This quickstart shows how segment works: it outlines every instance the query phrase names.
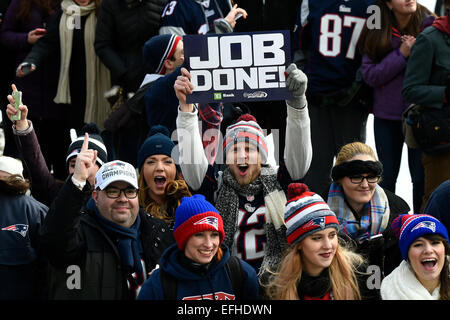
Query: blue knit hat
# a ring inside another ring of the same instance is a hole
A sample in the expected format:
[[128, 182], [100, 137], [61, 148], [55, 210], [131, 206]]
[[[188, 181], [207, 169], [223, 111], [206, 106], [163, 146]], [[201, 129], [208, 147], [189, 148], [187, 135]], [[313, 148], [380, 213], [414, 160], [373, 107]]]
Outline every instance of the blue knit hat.
[[137, 164], [139, 173], [145, 161], [149, 156], [156, 155], [166, 155], [172, 158], [172, 150], [175, 146], [174, 142], [170, 139], [170, 135], [169, 131], [165, 126], [159, 125], [155, 125], [150, 129], [149, 136], [144, 142], [140, 149], [138, 153], [138, 157]]
[[172, 34], [165, 34], [161, 35], [157, 35], [150, 38], [144, 45], [143, 50], [143, 54], [144, 60], [148, 67], [150, 72], [157, 74], [165, 74], [164, 60], [171, 58], [175, 52], [178, 42], [182, 39], [180, 36]]
[[190, 197], [183, 197], [180, 204], [177, 208], [175, 214], [175, 221], [173, 234], [180, 250], [183, 251], [186, 243], [191, 236], [196, 233], [209, 230], [214, 231], [218, 231], [220, 235], [220, 242], [221, 244], [225, 236], [223, 225], [223, 221], [217, 209], [209, 202], [205, 199], [204, 195], [196, 194]]
[[443, 224], [439, 220], [432, 216], [424, 214], [403, 214], [396, 217], [392, 223], [392, 228], [395, 234], [399, 239], [399, 245], [402, 256], [404, 260], [407, 260], [409, 248], [416, 239], [427, 234], [438, 234], [445, 238], [449, 242], [448, 232]]

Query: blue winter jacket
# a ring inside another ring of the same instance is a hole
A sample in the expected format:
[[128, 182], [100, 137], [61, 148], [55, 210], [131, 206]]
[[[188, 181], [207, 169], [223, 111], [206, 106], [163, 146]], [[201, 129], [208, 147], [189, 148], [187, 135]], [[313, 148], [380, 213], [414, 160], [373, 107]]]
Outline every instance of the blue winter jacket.
[[[162, 269], [177, 279], [177, 300], [236, 300], [231, 281], [224, 266], [230, 257], [228, 246], [222, 245], [224, 254], [221, 260], [210, 267], [206, 275], [202, 276], [191, 271], [182, 266], [179, 262], [179, 256], [181, 252], [175, 243], [165, 251], [160, 261], [160, 268], [154, 271], [150, 277], [143, 285], [137, 299], [140, 300], [164, 300], [164, 295], [161, 282], [160, 271]], [[248, 264], [240, 259], [242, 267], [242, 296], [241, 300], [253, 300], [258, 299], [259, 289], [258, 279], [255, 270]]]

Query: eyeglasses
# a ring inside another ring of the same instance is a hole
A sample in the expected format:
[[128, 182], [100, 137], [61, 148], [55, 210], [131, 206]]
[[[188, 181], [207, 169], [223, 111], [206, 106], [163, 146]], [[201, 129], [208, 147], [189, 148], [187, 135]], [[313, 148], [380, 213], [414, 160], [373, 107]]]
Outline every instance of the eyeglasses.
[[105, 189], [106, 196], [111, 199], [115, 199], [119, 198], [122, 192], [123, 192], [126, 198], [129, 199], [133, 199], [137, 197], [138, 193], [138, 189], [133, 188], [129, 188], [121, 189], [115, 187], [111, 187]]
[[366, 176], [359, 175], [355, 176], [350, 176], [349, 178], [352, 183], [356, 184], [360, 184], [366, 179], [368, 183], [378, 183], [381, 178], [381, 176]]

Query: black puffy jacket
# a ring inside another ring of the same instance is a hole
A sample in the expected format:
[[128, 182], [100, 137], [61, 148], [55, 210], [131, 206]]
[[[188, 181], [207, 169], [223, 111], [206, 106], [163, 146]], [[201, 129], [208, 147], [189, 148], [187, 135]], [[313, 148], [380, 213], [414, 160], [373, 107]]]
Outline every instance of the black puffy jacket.
[[110, 70], [113, 84], [117, 84], [123, 86], [126, 92], [136, 92], [140, 85], [146, 73], [145, 65], [142, 53], [144, 43], [153, 36], [158, 34], [162, 12], [168, 0], [103, 0], [99, 9], [98, 20], [94, 47], [97, 54], [102, 62]]

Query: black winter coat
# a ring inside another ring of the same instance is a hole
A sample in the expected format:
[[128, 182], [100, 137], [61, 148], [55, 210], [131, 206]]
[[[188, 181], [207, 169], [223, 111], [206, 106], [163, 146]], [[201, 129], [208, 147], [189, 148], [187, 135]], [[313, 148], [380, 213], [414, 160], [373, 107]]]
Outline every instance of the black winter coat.
[[[46, 217], [41, 233], [41, 242], [44, 253], [50, 262], [49, 285], [49, 299], [78, 300], [124, 300], [129, 298], [126, 278], [122, 270], [119, 253], [116, 244], [98, 223], [94, 213], [87, 210], [85, 206], [91, 194], [89, 182], [81, 192], [69, 178], [53, 203]], [[165, 249], [174, 243], [174, 238], [166, 223], [147, 214], [141, 209], [139, 213], [141, 220], [140, 232], [143, 250], [143, 258], [147, 272], [151, 271], [159, 262], [160, 257]], [[75, 276], [77, 272], [80, 276], [79, 289]]]
[[153, 36], [158, 34], [162, 12], [168, 0], [103, 0], [99, 9], [99, 13], [96, 32], [96, 37], [94, 46], [97, 54], [102, 62], [111, 72], [112, 84], [122, 85], [126, 92], [136, 92], [140, 85], [146, 73], [146, 69], [142, 52], [144, 43]]

